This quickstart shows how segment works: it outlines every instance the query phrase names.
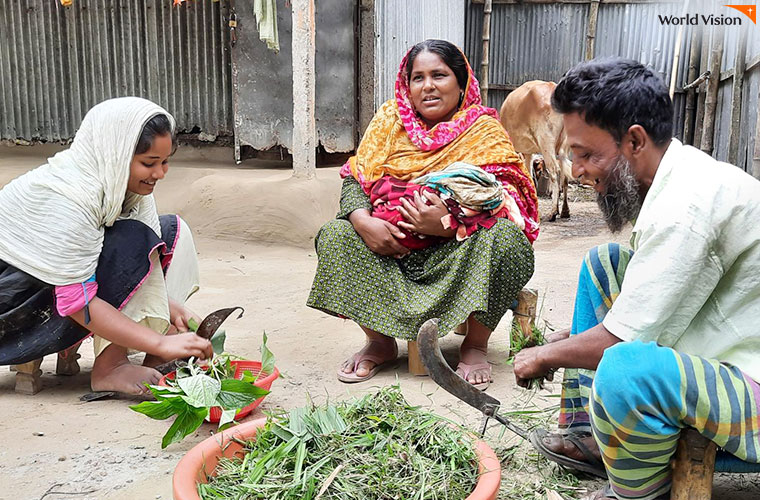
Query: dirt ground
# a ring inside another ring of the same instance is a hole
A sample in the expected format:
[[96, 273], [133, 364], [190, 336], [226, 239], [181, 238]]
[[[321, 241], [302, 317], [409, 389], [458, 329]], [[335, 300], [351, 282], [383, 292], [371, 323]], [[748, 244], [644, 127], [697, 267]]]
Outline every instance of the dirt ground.
[[[227, 322], [227, 351], [256, 360], [263, 331], [285, 377], [275, 382], [272, 393], [252, 418], [269, 409], [303, 406], [308, 395], [317, 400], [345, 398], [370, 391], [381, 385], [399, 383], [407, 399], [476, 427], [480, 420], [478, 413], [438, 388], [429, 378], [409, 375], [406, 364], [406, 345], [400, 346], [400, 357], [394, 368], [383, 371], [370, 382], [351, 386], [339, 383], [334, 374], [339, 363], [363, 344], [358, 326], [305, 307], [317, 260], [311, 243], [318, 227], [336, 213], [340, 184], [336, 168], [321, 168], [315, 181], [292, 180], [288, 168], [264, 168], [258, 165], [233, 166], [229, 151], [196, 152], [175, 157], [168, 177], [158, 185], [156, 195], [161, 212], [179, 212], [195, 231], [202, 278], [202, 290], [190, 300], [190, 307], [201, 315], [221, 307], [243, 305], [245, 317]], [[14, 393], [14, 373], [0, 366], [0, 477], [0, 500], [52, 499], [170, 499], [173, 468], [184, 452], [213, 432], [212, 424], [205, 424], [194, 434], [162, 451], [159, 442], [169, 423], [151, 420], [128, 409], [129, 401], [115, 400], [81, 403], [78, 398], [89, 390], [89, 373], [94, 359], [90, 342], [80, 347], [82, 373], [71, 377], [55, 376], [55, 356], [48, 356], [42, 364], [44, 390], [33, 397]], [[543, 224], [536, 245], [536, 272], [529, 285], [538, 290], [542, 299], [541, 316], [556, 328], [570, 324], [579, 262], [589, 247], [607, 241], [627, 242], [629, 234], [610, 235], [587, 191], [574, 187], [570, 197], [571, 218]], [[488, 392], [509, 408], [519, 403], [525, 393], [515, 386], [511, 367], [504, 362], [508, 353], [508, 315], [493, 334], [489, 355], [495, 381]], [[0, 185], [44, 161], [56, 148], [12, 148], [0, 148]], [[739, 480], [721, 481], [719, 500], [757, 498], [756, 475]], [[554, 383], [536, 397], [539, 405], [555, 404], [560, 385]], [[450, 335], [441, 340], [446, 357], [454, 360], [460, 337]], [[547, 200], [542, 200], [543, 213], [547, 210]]]

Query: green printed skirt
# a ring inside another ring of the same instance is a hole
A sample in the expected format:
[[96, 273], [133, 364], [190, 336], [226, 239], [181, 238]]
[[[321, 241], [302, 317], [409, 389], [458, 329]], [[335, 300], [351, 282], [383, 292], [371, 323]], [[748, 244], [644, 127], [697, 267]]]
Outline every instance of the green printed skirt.
[[475, 318], [492, 331], [505, 313], [513, 304], [518, 293], [531, 277], [534, 269], [533, 249], [521, 230], [511, 221], [502, 218], [491, 229], [481, 229], [462, 242], [452, 240], [421, 250], [412, 251], [407, 257], [400, 259], [376, 254], [369, 249], [348, 220], [336, 219], [324, 224], [316, 237], [316, 248], [319, 262], [307, 305], [335, 316], [351, 319], [361, 325], [390, 337], [413, 340], [422, 324], [430, 318], [439, 318], [439, 330], [443, 336], [475, 312]]

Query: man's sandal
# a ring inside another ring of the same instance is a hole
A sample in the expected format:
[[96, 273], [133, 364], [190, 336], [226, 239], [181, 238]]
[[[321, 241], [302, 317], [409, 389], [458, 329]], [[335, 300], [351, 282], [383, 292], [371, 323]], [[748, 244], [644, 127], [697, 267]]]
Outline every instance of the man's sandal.
[[580, 439], [587, 436], [588, 434], [571, 433], [562, 435], [562, 438], [570, 442], [580, 450], [582, 454], [586, 457], [587, 461], [578, 460], [555, 452], [548, 448], [544, 442], [544, 438], [550, 435], [545, 429], [536, 429], [530, 432], [529, 438], [530, 442], [539, 453], [548, 459], [564, 467], [584, 472], [602, 478], [608, 478], [607, 474], [603, 464], [589, 449]]

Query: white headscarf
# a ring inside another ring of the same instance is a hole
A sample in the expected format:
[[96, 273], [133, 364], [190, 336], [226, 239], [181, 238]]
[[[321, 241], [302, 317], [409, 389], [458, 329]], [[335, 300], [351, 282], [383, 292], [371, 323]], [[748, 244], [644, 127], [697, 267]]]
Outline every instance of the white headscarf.
[[105, 101], [95, 106], [86, 114], [70, 148], [55, 155], [47, 163], [17, 178], [0, 190], [0, 259], [48, 284], [63, 285], [83, 282], [95, 272], [103, 243], [104, 229], [120, 218], [136, 219], [148, 225], [160, 236], [160, 226], [153, 195], [141, 196], [127, 191], [131, 163], [139, 137], [145, 124], [156, 115], [164, 114], [169, 120], [174, 131], [175, 125], [173, 117], [161, 107], [145, 99], [134, 97], [124, 97]]

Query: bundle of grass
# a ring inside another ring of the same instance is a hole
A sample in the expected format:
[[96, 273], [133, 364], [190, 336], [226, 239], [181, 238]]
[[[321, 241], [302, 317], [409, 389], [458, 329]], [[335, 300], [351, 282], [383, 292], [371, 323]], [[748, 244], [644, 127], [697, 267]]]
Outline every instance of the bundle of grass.
[[398, 386], [392, 386], [357, 400], [334, 405], [312, 406], [269, 417], [265, 427], [258, 431], [255, 440], [243, 444], [246, 452], [243, 458], [221, 460], [208, 484], [198, 484], [198, 495], [203, 499], [268, 499], [272, 500], [305, 499], [377, 500], [382, 499], [464, 499], [474, 490], [478, 477], [474, 440], [468, 431], [448, 420], [406, 403]]

